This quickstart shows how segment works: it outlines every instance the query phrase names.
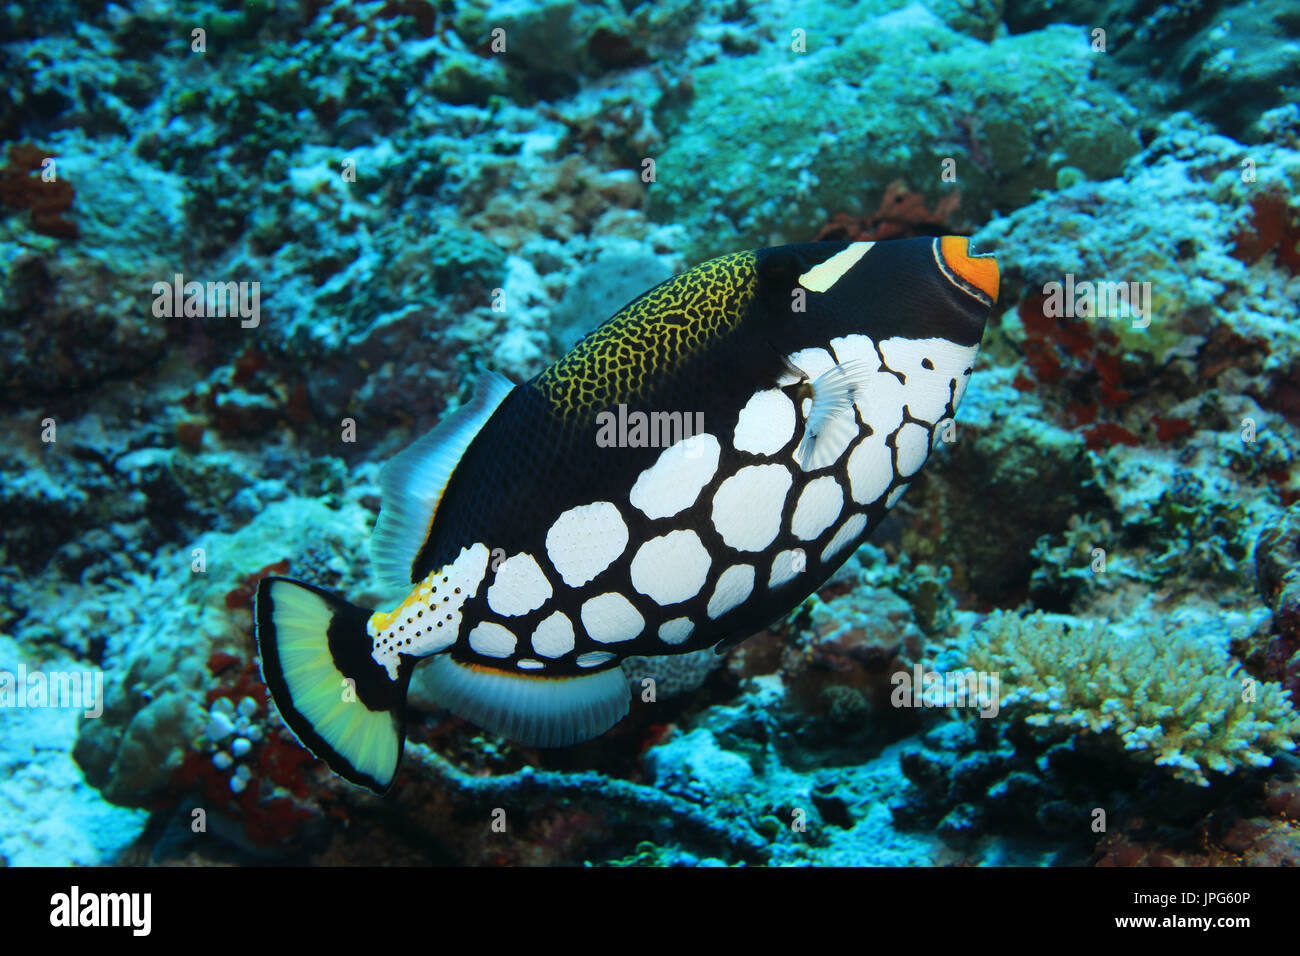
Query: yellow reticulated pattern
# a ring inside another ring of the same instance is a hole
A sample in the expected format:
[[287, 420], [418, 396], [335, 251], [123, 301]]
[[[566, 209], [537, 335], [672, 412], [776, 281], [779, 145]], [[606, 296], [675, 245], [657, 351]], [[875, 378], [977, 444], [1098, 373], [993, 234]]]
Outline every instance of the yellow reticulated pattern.
[[714, 258], [668, 281], [633, 302], [587, 336], [570, 351], [542, 373], [537, 383], [557, 412], [571, 419], [586, 420], [644, 393], [658, 377], [704, 349], [738, 325], [756, 291], [756, 256], [751, 250]]

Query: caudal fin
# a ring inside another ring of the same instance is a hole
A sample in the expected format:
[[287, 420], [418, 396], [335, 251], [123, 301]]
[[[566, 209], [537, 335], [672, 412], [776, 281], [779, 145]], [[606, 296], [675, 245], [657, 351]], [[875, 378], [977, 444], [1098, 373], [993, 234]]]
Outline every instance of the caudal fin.
[[413, 663], [404, 660], [395, 679], [371, 657], [372, 642], [366, 628], [371, 612], [355, 606], [319, 588], [284, 578], [266, 577], [259, 582], [255, 606], [256, 638], [261, 660], [263, 678], [284, 721], [307, 749], [328, 763], [331, 769], [350, 781], [380, 794], [388, 790], [397, 772], [405, 741], [405, 700]]

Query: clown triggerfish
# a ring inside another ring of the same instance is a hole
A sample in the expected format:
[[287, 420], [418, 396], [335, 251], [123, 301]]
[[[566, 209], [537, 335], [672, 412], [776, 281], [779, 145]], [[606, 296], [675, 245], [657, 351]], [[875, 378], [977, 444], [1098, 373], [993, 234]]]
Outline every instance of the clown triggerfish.
[[1000, 277], [994, 258], [969, 254], [967, 238], [950, 236], [889, 241], [808, 243], [724, 255], [668, 280], [635, 299], [532, 380], [519, 386], [492, 372], [481, 378], [474, 398], [392, 460], [382, 473], [382, 505], [370, 545], [380, 578], [410, 593], [389, 612], [363, 609], [310, 585], [272, 576], [259, 582], [255, 618], [263, 675], [281, 715], [303, 744], [347, 779], [381, 793], [392, 784], [403, 751], [406, 689], [417, 661], [430, 657], [429, 689], [444, 707], [478, 725], [529, 746], [562, 747], [599, 736], [626, 715], [630, 696], [621, 658], [727, 648], [763, 628], [805, 599], [847, 558], [913, 481], [962, 399]]

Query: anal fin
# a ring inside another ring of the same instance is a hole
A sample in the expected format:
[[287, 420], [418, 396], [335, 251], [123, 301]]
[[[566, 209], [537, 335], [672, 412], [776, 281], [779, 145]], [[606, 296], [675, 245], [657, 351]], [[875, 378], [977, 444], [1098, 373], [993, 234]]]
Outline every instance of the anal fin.
[[456, 661], [448, 654], [431, 659], [422, 677], [439, 705], [488, 730], [529, 747], [565, 747], [600, 736], [626, 715], [630, 700], [628, 679], [617, 666], [590, 674], [561, 677], [525, 675]]

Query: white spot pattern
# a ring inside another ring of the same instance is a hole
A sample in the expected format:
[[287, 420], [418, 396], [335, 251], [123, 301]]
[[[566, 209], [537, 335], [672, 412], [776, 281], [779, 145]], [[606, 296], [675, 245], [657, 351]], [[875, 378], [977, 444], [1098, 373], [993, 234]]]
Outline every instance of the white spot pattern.
[[906, 380], [906, 402], [910, 413], [913, 417], [929, 422], [935, 421], [941, 417], [953, 394], [952, 384], [955, 380], [960, 388], [966, 379], [965, 370], [975, 359], [978, 346], [962, 346], [942, 338], [912, 339], [896, 337], [880, 342], [880, 350], [889, 368], [904, 375]]
[[805, 569], [807, 558], [802, 553], [791, 550], [784, 550], [777, 554], [773, 561], [768, 584], [769, 588], [775, 588], [783, 585]]
[[788, 469], [780, 464], [765, 464], [744, 467], [721, 484], [714, 496], [712, 511], [713, 524], [727, 545], [740, 551], [759, 551], [770, 545], [779, 533], [783, 506], [792, 483], [792, 477]]
[[836, 479], [830, 476], [823, 476], [808, 483], [801, 494], [792, 517], [791, 531], [799, 540], [809, 541], [815, 539], [838, 518], [843, 506], [843, 493]]
[[717, 469], [720, 455], [720, 444], [715, 436], [704, 433], [676, 443], [662, 452], [656, 462], [641, 473], [633, 485], [629, 497], [632, 504], [652, 519], [671, 517], [694, 504], [701, 491], [712, 478]]
[[445, 650], [454, 644], [460, 632], [464, 602], [475, 595], [487, 571], [489, 551], [485, 544], [477, 543], [462, 550], [452, 564], [432, 573], [419, 584], [414, 593], [381, 628], [377, 622], [386, 616], [376, 613], [367, 622], [367, 631], [372, 641], [372, 659], [387, 670], [390, 679], [397, 680], [401, 653], [417, 656], [425, 656]]
[[609, 501], [599, 501], [570, 509], [559, 516], [546, 534], [547, 556], [568, 587], [579, 587], [591, 581], [624, 552], [629, 538], [628, 528], [616, 506]]
[[644, 619], [627, 598], [616, 592], [607, 592], [589, 599], [582, 606], [580, 614], [583, 625], [591, 639], [600, 643], [614, 643], [632, 640], [644, 630]]
[[685, 642], [694, 631], [694, 625], [689, 617], [678, 617], [665, 622], [659, 626], [658, 635], [663, 642], [672, 645], [678, 645]]
[[534, 653], [549, 658], [559, 658], [573, 650], [575, 643], [574, 629], [571, 621], [562, 611], [556, 611], [539, 623], [532, 633], [531, 642]]
[[706, 610], [709, 619], [716, 619], [722, 615], [745, 601], [752, 594], [755, 577], [755, 568], [748, 564], [729, 567], [719, 578]]
[[885, 435], [878, 432], [862, 440], [849, 456], [847, 467], [852, 498], [858, 504], [870, 504], [886, 492], [894, 477], [890, 451], [885, 442]]
[[503, 616], [518, 616], [536, 610], [552, 596], [554, 590], [531, 554], [521, 553], [509, 557], [498, 566], [495, 578], [487, 593], [487, 603], [494, 612]]
[[773, 455], [786, 445], [793, 436], [795, 425], [795, 411], [792, 401], [779, 389], [766, 389], [755, 393], [741, 411], [734, 433], [733, 442], [737, 450], [764, 455]]
[[712, 560], [695, 531], [687, 529], [674, 531], [652, 539], [643, 544], [631, 561], [630, 571], [632, 583], [637, 591], [648, 596], [661, 605], [675, 604], [695, 596], [704, 585]]
[[886, 500], [886, 508], [892, 508], [903, 495], [910, 485], [908, 484], [901, 484], [892, 490]]
[[897, 452], [897, 469], [901, 477], [908, 477], [916, 473], [924, 464], [928, 454], [930, 441], [928, 431], [915, 423], [907, 423], [900, 428], [895, 437], [895, 445]]
[[469, 646], [474, 651], [482, 655], [497, 658], [505, 658], [513, 655], [516, 645], [516, 637], [510, 630], [494, 622], [481, 622], [470, 631], [468, 637]]
[[866, 515], [856, 514], [845, 520], [833, 537], [823, 550], [821, 556], [822, 563], [826, 562], [841, 551], [861, 534], [867, 523]]

